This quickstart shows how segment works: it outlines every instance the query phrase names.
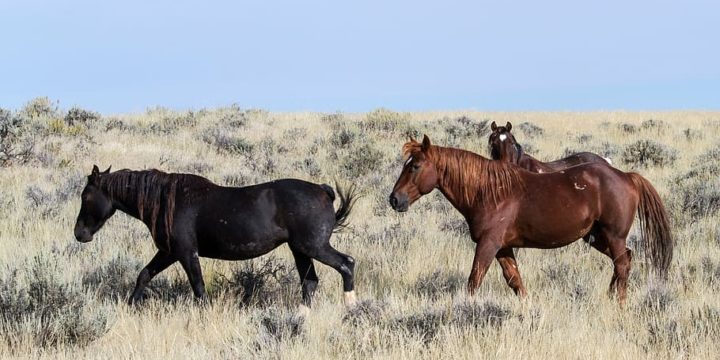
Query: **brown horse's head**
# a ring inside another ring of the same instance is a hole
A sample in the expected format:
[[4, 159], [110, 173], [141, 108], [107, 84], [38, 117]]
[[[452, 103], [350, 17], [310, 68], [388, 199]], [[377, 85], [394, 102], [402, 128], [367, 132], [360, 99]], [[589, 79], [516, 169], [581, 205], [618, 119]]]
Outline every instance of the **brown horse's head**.
[[512, 124], [508, 121], [505, 126], [497, 126], [494, 120], [491, 124], [491, 128], [492, 132], [488, 140], [489, 147], [491, 156], [493, 160], [502, 160], [516, 163], [521, 153], [520, 145], [516, 141], [512, 133], [511, 134]]
[[88, 242], [92, 240], [94, 234], [104, 225], [105, 221], [113, 215], [115, 211], [112, 201], [109, 196], [100, 189], [100, 185], [101, 177], [106, 176], [110, 171], [110, 167], [103, 172], [99, 171], [98, 167], [94, 165], [91, 173], [88, 177], [87, 183], [81, 194], [81, 207], [77, 219], [74, 232], [76, 239], [81, 242]]
[[403, 156], [406, 159], [401, 173], [397, 181], [389, 198], [390, 204], [395, 211], [402, 212], [407, 211], [410, 205], [422, 196], [432, 191], [438, 184], [438, 171], [435, 164], [432, 160], [433, 148], [427, 135], [425, 135], [421, 144], [412, 138], [403, 147]]

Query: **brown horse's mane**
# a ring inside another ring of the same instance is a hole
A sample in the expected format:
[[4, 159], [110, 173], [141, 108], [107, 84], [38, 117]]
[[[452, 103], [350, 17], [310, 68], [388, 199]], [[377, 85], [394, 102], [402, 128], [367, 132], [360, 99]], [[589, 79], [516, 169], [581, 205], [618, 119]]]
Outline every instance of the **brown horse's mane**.
[[160, 247], [161, 243], [157, 237], [159, 228], [158, 220], [162, 220], [166, 237], [164, 245], [168, 248], [163, 249], [169, 251], [169, 242], [173, 221], [176, 196], [178, 187], [191, 187], [212, 184], [209, 180], [199, 176], [189, 174], [167, 173], [154, 169], [137, 171], [125, 169], [111, 173], [99, 175], [99, 188], [106, 191], [111, 199], [125, 201], [128, 207], [134, 202], [137, 207], [139, 219], [149, 225], [154, 240]]
[[[436, 164], [440, 177], [440, 183], [450, 192], [454, 194], [467, 205], [471, 205], [477, 202], [486, 203], [490, 201], [495, 205], [515, 192], [524, 189], [525, 185], [520, 175], [517, 167], [501, 161], [492, 161], [472, 152], [460, 149], [432, 145], [425, 152], [426, 156]], [[421, 151], [421, 143], [411, 141], [402, 146], [405, 157], [411, 156], [414, 152]]]

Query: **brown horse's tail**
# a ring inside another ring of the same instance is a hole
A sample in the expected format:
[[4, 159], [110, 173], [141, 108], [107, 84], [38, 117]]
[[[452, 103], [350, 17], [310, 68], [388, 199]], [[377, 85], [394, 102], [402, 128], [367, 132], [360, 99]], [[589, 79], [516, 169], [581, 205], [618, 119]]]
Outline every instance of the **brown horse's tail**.
[[[340, 204], [335, 213], [335, 223], [333, 229], [334, 233], [340, 231], [347, 227], [347, 223], [348, 217], [357, 200], [358, 196], [355, 185], [351, 185], [345, 192], [336, 181], [336, 186], [337, 194], [340, 200]], [[326, 185], [328, 189], [329, 187], [331, 192], [333, 189]], [[334, 201], [334, 193], [331, 197]]]
[[664, 278], [666, 277], [672, 260], [674, 244], [672, 238], [668, 216], [657, 192], [650, 182], [637, 173], [629, 173], [629, 174], [639, 193], [640, 199], [638, 209], [638, 216], [640, 220], [640, 227], [643, 239], [646, 245], [645, 253], [647, 258], [651, 261], [657, 272]]

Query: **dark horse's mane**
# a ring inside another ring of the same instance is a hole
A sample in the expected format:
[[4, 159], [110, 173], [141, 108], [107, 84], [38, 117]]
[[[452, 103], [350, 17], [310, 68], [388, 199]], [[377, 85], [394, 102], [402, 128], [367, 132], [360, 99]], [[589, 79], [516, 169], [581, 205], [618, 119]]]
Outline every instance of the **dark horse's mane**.
[[[429, 158], [434, 160], [443, 182], [450, 192], [459, 196], [464, 203], [470, 205], [479, 201], [484, 203], [491, 200], [495, 205], [516, 191], [524, 189], [525, 185], [519, 174], [519, 169], [515, 166], [499, 161], [492, 161], [472, 152], [460, 149], [436, 146], [432, 145], [427, 151]], [[421, 144], [409, 142], [404, 146], [406, 156], [415, 151], [420, 151]]]
[[[146, 223], [150, 228], [153, 238], [158, 246], [164, 245], [165, 250], [169, 251], [169, 243], [170, 234], [173, 223], [173, 217], [175, 206], [175, 200], [178, 188], [202, 186], [213, 184], [208, 180], [199, 176], [189, 174], [167, 173], [155, 169], [136, 171], [124, 169], [112, 173], [100, 176], [99, 181], [100, 188], [105, 191], [111, 199], [118, 200], [122, 199], [128, 205], [135, 203], [140, 220]], [[158, 230], [164, 230], [165, 238], [163, 243], [158, 238]], [[160, 228], [159, 219], [162, 224]]]

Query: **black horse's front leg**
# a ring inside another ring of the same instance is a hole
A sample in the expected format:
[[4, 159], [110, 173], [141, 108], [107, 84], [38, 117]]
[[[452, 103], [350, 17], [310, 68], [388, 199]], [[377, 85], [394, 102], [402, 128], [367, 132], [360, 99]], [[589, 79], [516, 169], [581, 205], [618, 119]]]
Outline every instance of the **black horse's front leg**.
[[205, 287], [197, 251], [194, 251], [189, 254], [181, 256], [179, 260], [187, 275], [195, 296], [199, 300], [205, 301], [206, 299]]
[[170, 254], [162, 251], [158, 251], [151, 261], [148, 264], [139, 274], [134, 291], [128, 300], [128, 304], [132, 305], [136, 303], [141, 299], [144, 289], [152, 278], [174, 263], [177, 260]]

